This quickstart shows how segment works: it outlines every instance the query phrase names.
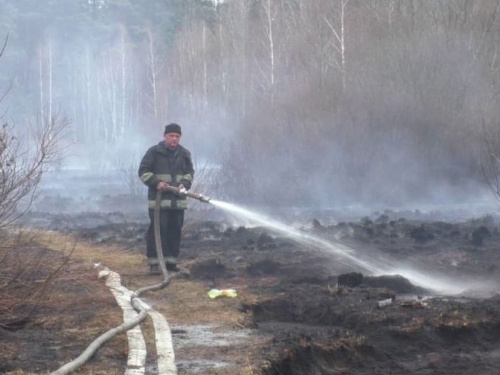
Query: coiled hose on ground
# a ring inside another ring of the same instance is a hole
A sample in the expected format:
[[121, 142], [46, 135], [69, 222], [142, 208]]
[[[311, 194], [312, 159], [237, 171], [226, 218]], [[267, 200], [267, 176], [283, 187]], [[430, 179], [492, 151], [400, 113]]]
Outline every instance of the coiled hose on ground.
[[[158, 191], [156, 195], [154, 217], [154, 234], [157, 254], [161, 270], [164, 278], [161, 283], [141, 288], [137, 290], [131, 295], [130, 302], [133, 307], [138, 313], [137, 317], [133, 319], [107, 331], [96, 339], [86, 348], [82, 354], [72, 361], [64, 365], [57, 370], [51, 373], [51, 375], [66, 375], [76, 370], [85, 364], [95, 353], [102, 345], [117, 335], [133, 328], [141, 323], [149, 314], [154, 313], [153, 309], [141, 301], [139, 297], [146, 292], [160, 290], [166, 287], [170, 281], [164, 260], [161, 242], [160, 225], [160, 205], [162, 192]], [[167, 372], [170, 374], [177, 374], [175, 369]], [[173, 349], [169, 351], [173, 353]]]

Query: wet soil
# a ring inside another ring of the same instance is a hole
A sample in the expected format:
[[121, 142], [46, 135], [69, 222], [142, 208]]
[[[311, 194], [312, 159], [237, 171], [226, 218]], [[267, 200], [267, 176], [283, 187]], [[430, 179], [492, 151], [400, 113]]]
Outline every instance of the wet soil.
[[489, 288], [464, 290], [462, 295], [444, 296], [417, 286], [400, 276], [369, 276], [336, 261], [335, 256], [299, 245], [262, 229], [224, 229], [205, 231], [210, 256], [199, 252], [200, 239], [186, 238], [184, 256], [193, 260], [192, 276], [202, 278], [214, 286], [239, 284], [242, 277], [249, 281], [244, 287], [254, 298], [241, 304], [243, 311], [248, 312], [249, 325], [273, 338], [263, 352], [268, 364], [259, 370], [264, 374], [497, 374], [500, 364], [500, 296], [497, 292], [500, 257], [498, 224], [490, 217], [459, 223], [407, 220], [379, 216], [325, 227], [317, 219], [308, 233], [341, 241], [366, 252], [381, 253], [406, 262], [417, 262], [425, 275], [426, 267], [440, 270], [454, 277], [469, 275], [473, 280], [487, 276]]
[[[366, 260], [390, 257], [396, 263], [415, 265], [422, 274], [441, 274], [466, 286], [461, 294], [451, 295], [422, 287], [400, 275], [374, 275], [342, 260], [334, 253], [294, 241], [266, 228], [234, 226], [223, 220], [192, 220], [184, 232], [181, 254], [181, 264], [185, 271], [174, 278], [168, 292], [148, 295], [147, 300], [167, 317], [173, 328], [174, 347], [180, 374], [260, 374], [264, 375], [383, 374], [464, 374], [497, 375], [500, 370], [500, 225], [492, 216], [456, 221], [439, 221], [391, 212], [325, 225], [318, 218], [302, 223], [302, 232], [353, 248]], [[14, 328], [6, 326], [0, 329], [0, 373], [42, 373], [53, 370], [84, 348], [91, 336], [105, 330], [95, 322], [102, 315], [109, 316], [109, 323], [119, 323], [120, 313], [111, 296], [85, 260], [73, 258], [44, 293], [45, 301], [58, 301], [56, 307], [41, 302], [29, 318], [29, 323]], [[143, 236], [148, 224], [140, 215], [89, 213], [76, 215], [39, 212], [31, 215], [31, 225], [75, 236], [76, 241], [102, 250], [101, 256], [112, 255], [106, 260], [120, 273], [129, 288], [152, 284], [152, 278], [146, 274]], [[126, 361], [126, 343], [123, 337], [101, 350], [80, 373], [120, 373]], [[239, 297], [210, 300], [205, 293], [212, 288], [235, 288]], [[17, 310], [3, 311], [0, 322], [23, 316], [30, 304], [24, 304]], [[59, 257], [55, 251], [41, 245], [36, 249], [32, 247], [26, 252], [43, 251], [46, 256]], [[82, 338], [73, 333], [74, 328], [89, 330]], [[149, 373], [156, 373], [153, 364]], [[126, 258], [131, 262], [117, 262]], [[57, 326], [56, 320], [66, 324]]]

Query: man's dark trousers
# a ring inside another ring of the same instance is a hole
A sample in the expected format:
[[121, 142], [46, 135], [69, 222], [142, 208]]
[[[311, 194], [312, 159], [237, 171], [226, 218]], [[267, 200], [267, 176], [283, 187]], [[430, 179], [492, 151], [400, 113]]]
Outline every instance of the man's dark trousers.
[[[173, 264], [177, 264], [177, 259], [179, 255], [182, 230], [184, 219], [184, 210], [174, 209], [160, 210], [160, 231], [163, 254], [166, 263]], [[154, 210], [149, 210], [150, 224], [147, 234], [147, 256], [150, 264], [158, 264], [157, 254], [155, 241], [154, 228]]]

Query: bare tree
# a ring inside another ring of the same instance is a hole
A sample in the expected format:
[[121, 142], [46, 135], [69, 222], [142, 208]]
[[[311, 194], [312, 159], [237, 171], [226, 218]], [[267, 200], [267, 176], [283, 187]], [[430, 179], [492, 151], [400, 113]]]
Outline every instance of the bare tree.
[[489, 131], [483, 124], [484, 144], [481, 157], [481, 168], [483, 176], [487, 184], [497, 199], [500, 200], [500, 132], [497, 125], [493, 127], [493, 131]]
[[[36, 126], [29, 127], [28, 133], [31, 137], [23, 138], [18, 135], [17, 126], [7, 123], [5, 112], [0, 118], [0, 237], [1, 241], [0, 252], [0, 298], [3, 302], [0, 311], [0, 329], [14, 330], [22, 328], [29, 320], [49, 283], [68, 261], [69, 256], [63, 256], [61, 263], [55, 266], [52, 260], [48, 261], [41, 253], [27, 256], [26, 252], [36, 239], [32, 233], [20, 229], [5, 231], [7, 227], [26, 212], [34, 198], [43, 173], [56, 162], [59, 154], [59, 144], [62, 133], [68, 123], [68, 119], [55, 115], [41, 119]], [[42, 283], [32, 281], [33, 269], [45, 276]], [[0, 49], [0, 58], [3, 54], [7, 45], [7, 36], [3, 45]], [[9, 92], [9, 87], [0, 96], [0, 105]], [[43, 85], [40, 90], [43, 94]], [[51, 111], [51, 103], [48, 110]]]
[[[24, 139], [17, 134], [16, 127], [5, 120], [5, 113], [0, 119], [0, 229], [4, 228], [21, 216], [29, 207], [34, 198], [39, 183], [44, 172], [56, 161], [59, 154], [58, 144], [64, 130], [68, 123], [67, 119], [54, 115], [46, 120], [42, 119], [37, 126], [30, 127], [28, 133], [32, 138]], [[0, 97], [0, 105], [9, 91], [8, 88]], [[6, 47], [8, 39], [7, 37], [3, 46], [0, 51], [0, 58]]]
[[[35, 196], [38, 185], [44, 172], [57, 161], [59, 153], [58, 143], [64, 129], [68, 123], [68, 119], [53, 117], [50, 121], [44, 122], [31, 130], [33, 137], [32, 141], [19, 138], [15, 131], [15, 126], [3, 122], [0, 129], [0, 229], [5, 227], [20, 217], [30, 206]], [[22, 210], [17, 209], [22, 206]]]
[[265, 18], [264, 24], [266, 33], [267, 41], [268, 45], [267, 45], [269, 56], [269, 69], [268, 84], [271, 90], [271, 103], [274, 103], [274, 89], [276, 82], [276, 60], [275, 37], [274, 23], [276, 16], [276, 12], [273, 6], [271, 0], [265, 0], [263, 3]]
[[340, 6], [340, 31], [338, 33], [326, 16], [324, 16], [324, 20], [330, 29], [333, 35], [331, 42], [334, 48], [340, 55], [340, 68], [342, 76], [342, 86], [345, 90], [346, 86], [346, 35], [345, 19], [346, 17], [346, 9], [347, 3], [351, 0], [342, 0]]
[[155, 40], [155, 36], [151, 28], [147, 28], [147, 33], [149, 45], [148, 52], [148, 61], [149, 65], [148, 74], [148, 80], [151, 87], [151, 106], [153, 110], [153, 115], [155, 120], [158, 120], [159, 116], [158, 89], [158, 77], [164, 66], [157, 51], [157, 48]]
[[140, 159], [140, 155], [134, 154], [127, 157], [118, 158], [116, 162], [117, 168], [122, 182], [126, 188], [128, 193], [132, 197], [139, 197], [145, 194], [144, 184], [137, 177], [138, 162]]

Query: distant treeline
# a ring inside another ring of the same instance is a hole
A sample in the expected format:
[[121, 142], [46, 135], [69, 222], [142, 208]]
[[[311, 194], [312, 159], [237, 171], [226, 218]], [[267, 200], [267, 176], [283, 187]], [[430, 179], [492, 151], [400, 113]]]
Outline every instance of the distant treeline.
[[233, 199], [290, 205], [368, 203], [396, 204], [411, 200], [430, 200], [440, 202], [454, 193], [473, 194], [482, 183], [481, 155], [498, 147], [500, 77], [499, 72], [500, 20], [499, 0], [228, 0], [224, 1], [164, 0], [133, 1], [129, 0], [55, 0], [43, 3], [37, 0], [4, 0], [0, 5], [0, 32], [9, 33], [9, 45], [0, 64], [0, 87], [8, 87], [9, 79], [16, 79], [9, 101], [9, 116], [20, 118], [37, 112], [47, 118], [60, 109], [72, 118], [73, 139], [83, 145], [114, 144], [143, 134], [150, 140], [161, 137], [161, 125], [173, 120], [183, 125], [185, 139], [196, 157], [211, 160], [219, 165], [221, 196]]

